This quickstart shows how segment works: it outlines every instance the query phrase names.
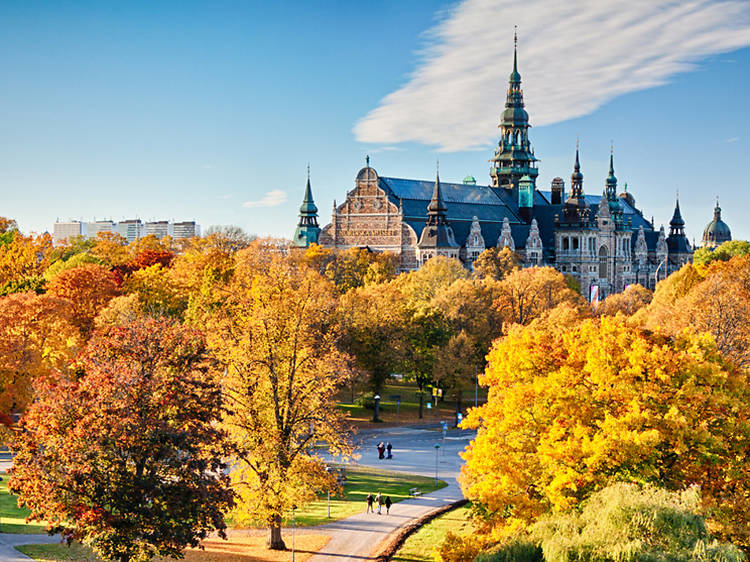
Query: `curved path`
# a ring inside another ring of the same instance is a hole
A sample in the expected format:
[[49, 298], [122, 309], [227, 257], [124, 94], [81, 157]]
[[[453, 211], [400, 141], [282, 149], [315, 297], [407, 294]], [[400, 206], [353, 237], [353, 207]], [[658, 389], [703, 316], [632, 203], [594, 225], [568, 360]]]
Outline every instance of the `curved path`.
[[[375, 467], [401, 472], [434, 477], [437, 459], [438, 477], [448, 483], [447, 487], [426, 495], [396, 503], [392, 506], [390, 515], [367, 514], [363, 512], [345, 519], [315, 528], [331, 536], [331, 540], [321, 552], [311, 557], [310, 562], [335, 561], [357, 561], [374, 559], [374, 551], [390, 534], [399, 528], [439, 507], [462, 499], [463, 495], [456, 480], [463, 462], [458, 455], [475, 435], [475, 432], [455, 430], [448, 431], [444, 440], [442, 432], [433, 429], [406, 427], [362, 431], [357, 438], [359, 444], [357, 452], [362, 455], [357, 464], [361, 466]], [[379, 460], [375, 446], [381, 441], [390, 441], [393, 445], [394, 460]], [[437, 442], [440, 446], [436, 454], [434, 446]]]

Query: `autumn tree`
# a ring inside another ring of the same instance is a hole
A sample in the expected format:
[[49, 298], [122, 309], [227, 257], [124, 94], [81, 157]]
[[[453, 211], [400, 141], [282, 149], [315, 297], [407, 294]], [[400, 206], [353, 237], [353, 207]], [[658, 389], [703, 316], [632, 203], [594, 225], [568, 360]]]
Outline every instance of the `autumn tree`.
[[261, 246], [253, 245], [237, 254], [236, 268], [225, 294], [225, 305], [215, 310], [209, 326], [213, 345], [227, 370], [223, 386], [227, 409], [222, 423], [229, 433], [234, 451], [232, 478], [238, 499], [237, 520], [261, 522], [269, 527], [269, 548], [285, 549], [281, 533], [282, 518], [292, 506], [314, 498], [316, 488], [335, 485], [313, 446], [323, 440], [332, 451], [349, 451], [345, 433], [342, 429], [342, 413], [336, 407], [334, 397], [337, 390], [346, 380], [349, 372], [348, 357], [339, 350], [340, 332], [336, 323], [335, 288], [317, 273]]
[[473, 272], [476, 277], [500, 280], [521, 267], [522, 261], [519, 255], [507, 247], [500, 248], [496, 247], [490, 247], [483, 251], [473, 263]]
[[393, 279], [398, 271], [398, 258], [390, 252], [376, 252], [366, 248], [353, 247], [343, 250], [336, 250], [324, 248], [317, 244], [311, 244], [307, 249], [295, 253], [294, 259], [316, 270], [334, 283], [338, 290], [343, 294], [351, 289], [363, 286], [367, 284], [381, 283]]
[[49, 282], [47, 289], [49, 294], [70, 300], [72, 307], [72, 321], [84, 337], [88, 337], [93, 329], [96, 316], [103, 307], [115, 296], [119, 293], [119, 287], [114, 274], [104, 266], [96, 264], [86, 264], [60, 273]]
[[408, 320], [408, 316], [403, 296], [392, 282], [383, 284], [360, 287], [341, 296], [338, 312], [343, 333], [343, 345], [354, 358], [358, 370], [367, 375], [367, 383], [374, 394], [381, 393], [386, 380], [392, 373], [397, 372], [403, 360], [405, 352], [405, 340]]
[[78, 540], [92, 547], [99, 556], [108, 560], [149, 560], [154, 556], [181, 557], [184, 547], [195, 546], [213, 530], [224, 536], [223, 511], [232, 505], [232, 495], [223, 460], [225, 438], [217, 423], [221, 410], [221, 396], [215, 369], [202, 334], [167, 321], [144, 318], [126, 325], [110, 327], [93, 335], [75, 373], [36, 383], [36, 399], [22, 422], [22, 429], [13, 448], [16, 453], [9, 486], [19, 497], [19, 504], [31, 510], [30, 519], [49, 522], [49, 533], [61, 533], [67, 541]]
[[180, 317], [188, 305], [188, 296], [183, 294], [170, 269], [163, 267], [159, 262], [153, 265], [139, 269], [129, 274], [124, 283], [125, 293], [136, 294], [141, 302], [143, 309], [152, 315], [158, 315], [165, 314], [171, 316]]
[[127, 240], [120, 234], [113, 232], [99, 232], [96, 236], [95, 241], [90, 251], [91, 254], [98, 258], [111, 267], [121, 266], [128, 262], [130, 258], [130, 254], [127, 244]]
[[697, 331], [711, 333], [723, 355], [742, 367], [750, 366], [750, 257], [740, 256], [727, 261], [716, 261], [706, 267], [698, 267], [688, 264], [658, 284], [651, 304], [636, 313], [633, 320], [650, 329], [660, 329], [671, 334], [678, 334], [687, 328]]
[[32, 292], [24, 292], [0, 298], [0, 412], [8, 414], [22, 412], [31, 401], [32, 393], [32, 384], [35, 379], [48, 377], [57, 369], [62, 369], [75, 353], [77, 342], [77, 331], [71, 323], [71, 305], [67, 300], [48, 295], [37, 295]]
[[584, 308], [586, 303], [581, 295], [569, 288], [564, 276], [551, 267], [534, 267], [515, 271], [506, 276], [500, 284], [495, 306], [501, 311], [504, 323], [509, 324], [527, 324], [563, 303], [568, 303]]
[[638, 284], [631, 284], [623, 292], [610, 294], [596, 309], [596, 314], [613, 316], [620, 312], [628, 316], [632, 315], [649, 304], [653, 295], [651, 291]]
[[494, 347], [482, 382], [489, 387], [488, 403], [470, 412], [464, 426], [478, 429], [477, 437], [464, 454], [462, 485], [465, 495], [482, 506], [494, 536], [503, 536], [529, 524], [548, 511], [570, 509], [613, 480], [644, 482], [674, 490], [697, 484], [702, 489], [704, 505], [712, 515], [710, 523], [719, 536], [744, 546], [750, 545], [750, 482], [745, 457], [750, 441], [750, 391], [746, 373], [723, 360], [710, 336], [685, 332], [673, 337], [635, 327], [622, 316], [569, 322], [556, 312], [525, 327], [516, 324]]
[[50, 262], [50, 256], [52, 249], [52, 239], [48, 234], [37, 236], [25, 236], [16, 230], [11, 230], [7, 232], [9, 240], [5, 243], [0, 243], [0, 295], [4, 295], [31, 290], [42, 293], [44, 282], [42, 275]]

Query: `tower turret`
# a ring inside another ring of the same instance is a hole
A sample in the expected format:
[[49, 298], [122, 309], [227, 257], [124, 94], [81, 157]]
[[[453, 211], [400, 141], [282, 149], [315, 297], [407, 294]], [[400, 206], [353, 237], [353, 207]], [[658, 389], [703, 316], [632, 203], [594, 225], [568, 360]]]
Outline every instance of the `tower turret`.
[[718, 197], [717, 197], [713, 220], [707, 225], [704, 231], [702, 241], [702, 247], [715, 248], [723, 243], [732, 239], [731, 235], [731, 231], [729, 227], [721, 218], [721, 209], [719, 205]]
[[575, 160], [573, 173], [571, 175], [571, 193], [564, 205], [564, 212], [565, 222], [570, 223], [580, 223], [588, 221], [588, 209], [583, 191], [583, 176], [581, 169], [579, 155], [579, 148], [577, 143]]
[[606, 181], [605, 195], [609, 204], [609, 211], [616, 226], [619, 227], [623, 226], [623, 208], [617, 193], [617, 179], [614, 172], [613, 159], [613, 146], [611, 146], [610, 153], [609, 172]]
[[423, 253], [431, 258], [434, 255], [446, 255], [446, 252], [439, 252], [440, 248], [451, 249], [447, 254], [453, 255], [454, 248], [457, 258], [458, 245], [455, 241], [454, 233], [448, 222], [446, 214], [447, 208], [443, 199], [439, 176], [439, 169], [436, 172], [436, 179], [431, 200], [427, 208], [427, 218], [426, 225], [423, 229], [418, 244], [419, 250], [434, 249], [437, 253]]
[[310, 176], [310, 168], [308, 164], [307, 175], [307, 182], [303, 202], [300, 208], [299, 220], [292, 242], [296, 247], [307, 247], [313, 243], [318, 243], [320, 232], [317, 217], [318, 209], [314, 202], [311, 189]]
[[692, 249], [689, 241], [684, 231], [685, 222], [681, 215], [679, 203], [679, 198], [677, 195], [675, 209], [670, 224], [670, 228], [669, 235], [666, 240], [671, 264], [673, 268], [677, 269], [689, 260], [692, 253]]
[[524, 108], [523, 93], [521, 87], [521, 77], [518, 71], [517, 56], [517, 34], [514, 32], [514, 55], [513, 70], [510, 75], [505, 107], [499, 127], [501, 131], [499, 145], [490, 161], [491, 165], [490, 174], [493, 186], [512, 189], [514, 197], [518, 195], [518, 183], [522, 176], [528, 175], [534, 181], [538, 175], [535, 156], [528, 137], [529, 121], [528, 114]]

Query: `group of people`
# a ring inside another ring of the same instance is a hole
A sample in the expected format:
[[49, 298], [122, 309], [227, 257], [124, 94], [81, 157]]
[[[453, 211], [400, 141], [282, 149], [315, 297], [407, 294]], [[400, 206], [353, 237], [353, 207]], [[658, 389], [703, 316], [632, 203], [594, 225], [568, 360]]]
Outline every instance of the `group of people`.
[[[377, 450], [379, 455], [379, 459], [393, 459], [392, 452], [392, 446], [389, 441], [386, 445], [381, 441], [377, 446]], [[385, 456], [386, 450], [387, 452], [387, 456]]]
[[392, 502], [390, 496], [383, 497], [379, 491], [375, 497], [371, 492], [370, 492], [366, 498], [367, 505], [367, 509], [366, 513], [375, 513], [375, 509], [374, 505], [377, 504], [377, 513], [382, 515], [382, 507], [385, 506], [386, 510], [386, 515], [388, 515]]

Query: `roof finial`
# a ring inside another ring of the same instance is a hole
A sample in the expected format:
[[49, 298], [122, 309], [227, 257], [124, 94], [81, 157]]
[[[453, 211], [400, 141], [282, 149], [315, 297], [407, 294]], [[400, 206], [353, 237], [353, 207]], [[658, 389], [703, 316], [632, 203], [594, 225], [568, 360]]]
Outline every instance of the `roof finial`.
[[307, 166], [307, 179], [309, 183], [310, 177], [310, 163], [308, 163]]
[[576, 140], [576, 151], [580, 150], [579, 149], [579, 138], [577, 135]]
[[517, 48], [517, 25], [514, 25], [514, 48]]
[[436, 161], [436, 171], [439, 175], [439, 158], [437, 158]]
[[370, 154], [366, 155], [366, 167], [370, 168], [370, 159], [369, 155]]
[[513, 72], [513, 76], [516, 80], [520, 80], [520, 76], [518, 76], [517, 65], [517, 25], [514, 25], [514, 53]]

